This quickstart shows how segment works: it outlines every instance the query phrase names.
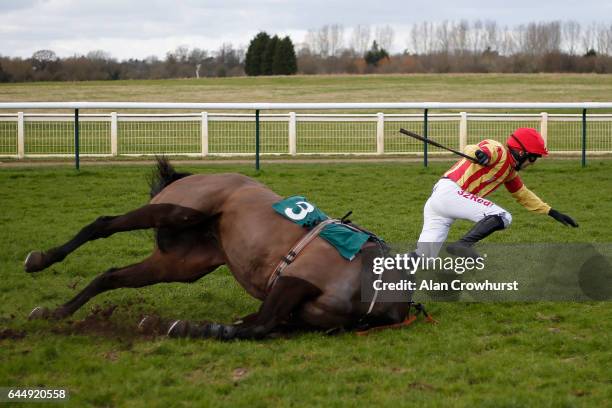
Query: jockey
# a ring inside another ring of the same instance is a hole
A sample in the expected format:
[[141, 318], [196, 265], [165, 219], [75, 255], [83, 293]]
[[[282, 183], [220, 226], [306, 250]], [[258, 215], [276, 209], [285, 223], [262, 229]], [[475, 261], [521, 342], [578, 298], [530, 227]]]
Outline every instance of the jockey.
[[452, 223], [457, 219], [465, 219], [477, 223], [460, 240], [447, 246], [447, 251], [453, 255], [474, 258], [479, 257], [472, 246], [495, 231], [508, 228], [512, 220], [511, 214], [491, 201], [484, 198], [503, 184], [520, 205], [531, 211], [548, 215], [567, 226], [579, 227], [572, 218], [553, 209], [525, 186], [518, 173], [534, 163], [539, 158], [548, 154], [543, 138], [534, 128], [519, 128], [508, 138], [505, 146], [497, 141], [486, 139], [475, 145], [466, 146], [464, 153], [477, 159], [477, 164], [465, 158], [460, 160], [450, 168], [436, 184], [431, 195], [424, 206], [424, 222], [417, 246], [417, 254], [436, 258], [446, 238]]

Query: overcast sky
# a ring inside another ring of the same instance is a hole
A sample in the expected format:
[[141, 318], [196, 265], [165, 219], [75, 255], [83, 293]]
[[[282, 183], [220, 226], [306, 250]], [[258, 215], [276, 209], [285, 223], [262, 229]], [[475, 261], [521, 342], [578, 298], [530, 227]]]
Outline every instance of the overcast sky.
[[511, 26], [534, 21], [575, 20], [581, 23], [601, 22], [612, 23], [612, 0], [552, 1], [516, 0], [509, 1], [485, 0], [460, 1], [456, 0], [429, 0], [416, 2], [407, 0], [363, 1], [339, 0], [220, 0], [216, 1], [108, 0], [0, 0], [0, 55], [30, 57], [35, 50], [52, 49], [61, 57], [83, 54], [93, 50], [105, 50], [117, 59], [142, 58], [153, 55], [163, 58], [168, 51], [180, 46], [215, 50], [223, 43], [231, 43], [236, 47], [246, 47], [251, 37], [262, 30], [272, 34], [289, 35], [296, 44], [302, 42], [308, 29], [316, 29], [327, 24], [340, 24], [345, 27], [345, 38], [350, 36], [350, 29], [356, 25], [390, 25], [395, 30], [395, 40], [391, 51], [400, 51], [407, 47], [409, 28], [413, 23], [468, 19], [496, 20], [498, 24]]

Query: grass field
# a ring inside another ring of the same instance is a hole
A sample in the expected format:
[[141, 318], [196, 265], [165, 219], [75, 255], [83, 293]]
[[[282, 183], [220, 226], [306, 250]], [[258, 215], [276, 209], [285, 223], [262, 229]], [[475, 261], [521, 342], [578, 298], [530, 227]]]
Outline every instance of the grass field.
[[353, 75], [215, 78], [171, 80], [62, 82], [37, 83], [0, 84], [0, 101], [128, 101], [151, 102], [368, 102], [470, 101], [545, 102], [609, 101], [612, 89], [612, 75], [582, 74], [464, 74], [441, 75], [432, 74], [417, 74], [413, 75]]
[[[136, 335], [134, 329], [143, 314], [156, 314], [169, 318], [211, 319], [226, 322], [255, 310], [259, 303], [247, 296], [224, 268], [194, 284], [166, 284], [137, 290], [122, 289], [96, 297], [73, 317], [71, 322], [26, 321], [27, 313], [36, 305], [53, 306], [65, 302], [104, 269], [136, 262], [148, 254], [153, 244], [151, 233], [132, 232], [87, 244], [64, 261], [39, 274], [29, 276], [22, 271], [22, 261], [29, 250], [53, 246], [72, 236], [78, 229], [101, 214], [119, 214], [147, 202], [146, 178], [151, 168], [144, 165], [114, 168], [88, 165], [79, 173], [63, 168], [1, 169], [0, 174], [0, 249], [0, 327], [4, 338], [0, 340], [0, 386], [64, 387], [70, 391], [72, 406], [217, 406], [223, 403], [232, 406], [349, 405], [482, 406], [499, 407], [550, 406], [605, 406], [610, 404], [612, 381], [610, 374], [612, 319], [612, 307], [607, 302], [482, 304], [432, 303], [428, 305], [439, 325], [417, 324], [409, 328], [358, 337], [349, 333], [331, 337], [316, 333], [296, 335], [292, 338], [224, 343]], [[177, 165], [178, 169], [196, 172], [236, 171], [256, 177], [282, 195], [304, 194], [332, 216], [354, 210], [353, 219], [392, 242], [416, 240], [422, 224], [422, 206], [438, 177], [449, 165], [437, 162], [425, 169], [416, 164], [355, 164], [315, 165], [268, 164], [260, 174], [245, 167], [227, 165], [188, 167]], [[549, 217], [527, 213], [501, 191], [491, 198], [514, 214], [512, 228], [492, 235], [490, 242], [612, 242], [612, 206], [609, 199], [612, 176], [612, 161], [592, 161], [585, 170], [576, 162], [548, 160], [527, 171], [524, 176], [526, 184], [557, 209], [575, 217], [582, 226], [578, 229], [566, 228]], [[470, 225], [459, 221], [452, 229], [450, 239], [457, 239]], [[112, 305], [118, 306], [109, 319], [101, 317]]]

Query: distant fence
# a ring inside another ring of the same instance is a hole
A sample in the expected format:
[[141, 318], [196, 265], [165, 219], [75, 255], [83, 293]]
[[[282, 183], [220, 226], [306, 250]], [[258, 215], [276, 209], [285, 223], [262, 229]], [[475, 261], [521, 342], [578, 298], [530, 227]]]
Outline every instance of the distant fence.
[[[37, 157], [73, 157], [84, 156], [103, 157], [160, 154], [193, 156], [296, 155], [394, 155], [409, 154], [416, 155], [443, 154], [442, 150], [430, 146], [425, 150], [423, 143], [401, 135], [398, 131], [403, 127], [457, 149], [486, 138], [502, 141], [517, 127], [532, 127], [538, 129], [546, 140], [549, 150], [554, 153], [582, 153], [584, 162], [587, 153], [612, 153], [612, 114], [587, 114], [586, 108], [612, 108], [612, 104], [496, 104], [502, 106], [519, 105], [523, 109], [561, 105], [582, 108], [579, 114], [557, 114], [544, 112], [535, 114], [479, 113], [430, 113], [427, 104], [258, 104], [206, 104], [46, 103], [0, 104], [0, 109], [29, 108], [60, 109], [75, 105], [74, 113], [31, 113], [17, 112], [0, 114], [0, 156], [20, 158]], [[311, 109], [360, 109], [399, 105], [424, 106], [423, 113], [379, 113], [357, 114], [319, 113], [261, 113], [259, 108], [253, 113], [222, 113], [203, 111], [192, 113], [108, 113], [80, 114], [78, 108], [101, 109], [108, 107], [122, 108], [125, 104], [129, 108], [184, 109], [189, 105], [218, 107], [222, 105], [230, 109], [245, 109], [252, 107], [280, 110], [284, 107]], [[494, 103], [478, 104], [437, 104], [468, 106], [478, 110]]]

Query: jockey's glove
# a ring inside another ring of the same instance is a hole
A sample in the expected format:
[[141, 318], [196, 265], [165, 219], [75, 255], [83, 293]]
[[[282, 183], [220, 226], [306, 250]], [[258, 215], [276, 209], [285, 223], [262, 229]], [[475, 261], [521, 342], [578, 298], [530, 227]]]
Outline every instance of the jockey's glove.
[[478, 164], [485, 166], [489, 163], [490, 159], [489, 155], [487, 155], [484, 151], [480, 150], [477, 150], [475, 153]]
[[569, 216], [559, 212], [556, 210], [551, 208], [547, 214], [556, 220], [567, 226], [578, 227], [579, 225]]

